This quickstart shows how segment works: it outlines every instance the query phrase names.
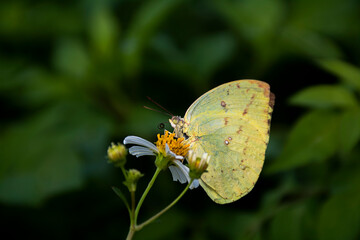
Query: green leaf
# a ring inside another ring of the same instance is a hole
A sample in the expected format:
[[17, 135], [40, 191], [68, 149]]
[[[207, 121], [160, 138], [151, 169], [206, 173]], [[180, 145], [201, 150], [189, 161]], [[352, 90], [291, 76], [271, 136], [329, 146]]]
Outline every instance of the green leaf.
[[319, 219], [317, 227], [319, 240], [336, 240], [340, 239], [345, 240], [351, 240], [355, 239], [359, 236], [360, 232], [360, 195], [358, 190], [350, 193], [338, 194], [331, 197], [325, 202], [320, 211]]
[[291, 194], [296, 188], [296, 183], [294, 177], [291, 175], [287, 175], [280, 184], [276, 188], [271, 191], [270, 191], [265, 194], [264, 195], [261, 200], [261, 210], [263, 215], [267, 216], [272, 215], [274, 211], [281, 202], [284, 197], [285, 196]]
[[[104, 155], [105, 149], [98, 148], [98, 146], [105, 146], [107, 139], [108, 125], [105, 119], [93, 112], [91, 114], [84, 104], [71, 102], [69, 105], [61, 104], [54, 106], [50, 109], [7, 127], [7, 129], [0, 134], [0, 144], [1, 148], [0, 155], [0, 201], [16, 204], [33, 205], [39, 205], [51, 196], [67, 191], [78, 189], [82, 186], [85, 175], [89, 173], [89, 169], [84, 169], [85, 163], [84, 159], [88, 161], [92, 158], [97, 158], [97, 163]], [[102, 166], [96, 165], [98, 174]], [[107, 166], [104, 162], [103, 166]]]
[[126, 198], [119, 188], [116, 187], [112, 187], [112, 189], [117, 195], [124, 203], [130, 214], [131, 211], [128, 203]]
[[51, 132], [45, 132], [49, 125], [46, 118], [37, 118], [24, 122], [8, 129], [5, 133], [1, 135], [0, 142], [2, 149], [0, 152], [0, 197], [1, 201], [19, 204], [37, 205], [45, 198], [54, 194], [67, 190], [75, 189], [80, 187], [82, 183], [81, 167], [80, 160], [76, 153], [71, 150], [71, 143], [65, 135], [58, 135]]
[[116, 45], [118, 44], [116, 40], [117, 40], [119, 33], [119, 27], [115, 18], [112, 14], [109, 8], [103, 4], [99, 6], [95, 3], [89, 24], [89, 33], [92, 44], [97, 54], [101, 57], [107, 57], [111, 56], [114, 52]]
[[132, 21], [129, 29], [125, 37], [122, 50], [123, 52], [123, 64], [125, 64], [124, 69], [128, 75], [132, 76], [136, 74], [140, 68], [142, 52], [148, 43], [154, 33], [159, 26], [170, 13], [178, 4], [181, 0], [151, 0], [142, 5], [137, 12]]
[[61, 72], [65, 74], [79, 78], [84, 78], [88, 72], [90, 66], [89, 57], [87, 51], [81, 41], [73, 39], [64, 39], [59, 41], [55, 50], [54, 57], [54, 64], [57, 69]]
[[360, 68], [340, 60], [334, 60], [325, 60], [319, 61], [319, 63], [323, 68], [339, 77], [341, 81], [355, 89], [360, 92]]
[[243, 52], [247, 51], [248, 46], [252, 46], [253, 56], [254, 59], [245, 60], [253, 65], [251, 70], [258, 74], [274, 62], [274, 59], [278, 57], [279, 53], [278, 48], [278, 30], [281, 26], [285, 13], [285, 5], [283, 1], [275, 0], [271, 1], [263, 0], [244, 0], [240, 1], [218, 0], [213, 0], [214, 9], [220, 13], [231, 29], [234, 29], [239, 36], [247, 42], [238, 44], [239, 47], [243, 47]]
[[[7, 1], [9, 2], [2, 1], [0, 7], [0, 34], [3, 40], [8, 39], [18, 39], [22, 41], [30, 41], [35, 44], [42, 43], [44, 40], [49, 41], [59, 36], [78, 34], [82, 31], [82, 15], [78, 7], [61, 4], [51, 1], [38, 4], [30, 4], [29, 2], [19, 1]], [[29, 46], [30, 50], [33, 46]]]
[[338, 169], [336, 173], [335, 172], [331, 178], [331, 181], [327, 184], [331, 186], [331, 191], [338, 194], [341, 193], [346, 193], [357, 192], [360, 188], [360, 165], [358, 159], [358, 155], [354, 156], [356, 157], [354, 163], [356, 164], [347, 164]]
[[[261, 239], [261, 229], [262, 225], [261, 224], [262, 218], [258, 215], [255, 213], [247, 213], [239, 212], [239, 213], [235, 215], [235, 217], [232, 222], [231, 228], [228, 234], [232, 236], [230, 239], [255, 240], [260, 239]], [[234, 213], [232, 213], [227, 214], [230, 215]], [[223, 227], [225, 226], [220, 225]]]
[[207, 82], [214, 73], [230, 60], [235, 50], [235, 39], [229, 33], [215, 33], [217, 34], [208, 35], [196, 38], [188, 44], [186, 51], [184, 51], [176, 47], [174, 42], [169, 37], [162, 35], [156, 36], [152, 42], [152, 48], [160, 54], [169, 68], [164, 69], [164, 64], [158, 67], [162, 73], [169, 70], [169, 74], [184, 76], [180, 81], [189, 81], [192, 86], [196, 84], [199, 89], [207, 84]]
[[355, 26], [351, 23], [358, 20], [358, 14], [357, 10], [358, 4], [353, 0], [315, 0], [317, 1], [309, 0], [294, 1], [291, 8], [292, 9], [292, 13], [288, 21], [292, 24], [300, 28], [305, 29], [310, 29], [313, 31], [332, 36], [336, 35], [337, 36], [347, 34], [357, 30]]
[[294, 1], [291, 8], [291, 13], [286, 20], [287, 21], [287, 25], [281, 33], [283, 43], [280, 43], [289, 51], [306, 55], [312, 59], [317, 58], [341, 58], [343, 54], [337, 43], [334, 40], [333, 36], [337, 36], [340, 37], [356, 35], [360, 31], [351, 23], [358, 21], [358, 13], [354, 10], [358, 8], [356, 1], [350, 0], [318, 0], [314, 1], [310, 0], [303, 0], [301, 1]]
[[284, 208], [274, 216], [270, 223], [270, 234], [269, 236], [271, 240], [285, 239], [290, 240], [299, 240], [303, 239], [306, 234], [304, 234], [302, 227], [304, 215], [306, 209], [304, 203], [297, 205]]
[[267, 170], [267, 172], [272, 173], [297, 167], [314, 162], [323, 161], [325, 160], [334, 154], [337, 148], [337, 131], [339, 119], [335, 113], [323, 111], [313, 111], [301, 117], [290, 133], [288, 139], [280, 156]]
[[360, 139], [360, 109], [358, 108], [353, 108], [351, 109], [345, 110], [343, 114], [341, 115], [338, 133], [339, 138], [339, 150], [340, 154], [344, 156], [345, 155], [351, 151], [359, 141]]
[[351, 92], [340, 86], [328, 85], [319, 85], [317, 86], [312, 86], [308, 88], [302, 90], [290, 98], [290, 103], [294, 105], [315, 108], [333, 108], [338, 107], [342, 108], [347, 107], [352, 107], [358, 105], [355, 96]]
[[291, 53], [299, 55], [299, 54], [303, 55], [312, 59], [317, 58], [340, 58], [343, 54], [339, 48], [331, 38], [328, 38], [316, 32], [309, 30], [290, 25], [290, 26], [285, 27], [280, 36], [281, 43], [281, 47], [284, 48]]
[[240, 32], [245, 38], [251, 41], [258, 40], [269, 36], [274, 34], [274, 31], [281, 21], [284, 9], [281, 1], [275, 0], [270, 2], [265, 0], [248, 0], [240, 1], [218, 0], [213, 1], [217, 11], [224, 15], [225, 20], [227, 20], [229, 25]]
[[234, 51], [235, 46], [235, 42], [231, 35], [224, 33], [221, 33], [210, 36], [207, 36], [202, 38], [196, 39], [189, 48], [188, 53], [189, 60], [191, 63], [191, 67], [194, 67], [193, 71], [188, 72], [193, 75], [196, 74], [198, 79], [203, 79], [207, 80], [226, 60], [228, 60]]

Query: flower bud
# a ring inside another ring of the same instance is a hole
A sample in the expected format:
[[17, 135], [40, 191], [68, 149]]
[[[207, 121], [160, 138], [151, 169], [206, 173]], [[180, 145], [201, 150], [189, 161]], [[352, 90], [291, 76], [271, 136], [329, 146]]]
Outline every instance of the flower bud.
[[127, 172], [126, 180], [123, 182], [125, 186], [127, 186], [130, 192], [135, 192], [136, 190], [137, 183], [138, 181], [143, 175], [141, 172], [135, 169], [129, 169]]
[[127, 150], [125, 146], [119, 143], [115, 145], [114, 143], [111, 143], [111, 147], [110, 145], [107, 151], [109, 162], [114, 164], [115, 167], [122, 167], [125, 165], [126, 161]]
[[199, 179], [204, 172], [206, 172], [206, 170], [208, 166], [210, 160], [210, 156], [206, 153], [203, 154], [201, 158], [195, 155], [194, 151], [190, 150], [189, 150], [188, 154], [189, 172], [190, 170], [189, 175], [191, 179]]

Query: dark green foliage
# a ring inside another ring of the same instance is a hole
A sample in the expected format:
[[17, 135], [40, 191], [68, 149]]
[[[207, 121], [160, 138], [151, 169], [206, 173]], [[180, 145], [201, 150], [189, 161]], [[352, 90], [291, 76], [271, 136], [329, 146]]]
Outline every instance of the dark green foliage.
[[[276, 96], [269, 146], [263, 172], [253, 191], [237, 202], [223, 206], [214, 204], [201, 189], [189, 191], [174, 208], [137, 234], [134, 239], [238, 239], [247, 240], [316, 239], [325, 240], [332, 239], [351, 240], [360, 238], [360, 29], [359, 0], [203, 0], [197, 1], [175, 0], [88, 0], [76, 1], [14, 0], [0, 2], [0, 102], [1, 106], [0, 131], [0, 207], [2, 229], [9, 232], [13, 238], [34, 237], [42, 239], [124, 239], [129, 228], [128, 213], [123, 203], [111, 190], [111, 186], [120, 197], [130, 199], [120, 170], [108, 165], [105, 152], [111, 142], [121, 142], [126, 135], [137, 135], [155, 142], [160, 122], [170, 131], [167, 116], [144, 109], [142, 105], [155, 106], [145, 98], [149, 96], [177, 115], [183, 115], [192, 102], [204, 92], [222, 83], [238, 79], [253, 78], [268, 82]], [[139, 217], [140, 223], [170, 203], [185, 186], [173, 182], [167, 170], [160, 175], [145, 201]], [[126, 168], [138, 168], [145, 176], [138, 181], [137, 200], [155, 170], [153, 158], [136, 158], [129, 156]]]

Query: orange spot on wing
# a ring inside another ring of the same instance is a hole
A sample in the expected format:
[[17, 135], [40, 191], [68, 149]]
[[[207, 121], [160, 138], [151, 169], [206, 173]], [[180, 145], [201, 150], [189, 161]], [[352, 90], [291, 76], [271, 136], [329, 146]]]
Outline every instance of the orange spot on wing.
[[264, 94], [265, 96], [269, 96], [270, 94], [270, 87], [267, 83], [260, 81], [253, 80], [249, 80], [249, 82], [257, 84], [258, 86], [259, 87], [264, 89]]
[[275, 93], [274, 95], [271, 91], [270, 94], [270, 98], [269, 105], [272, 109], [274, 107], [275, 101]]
[[248, 113], [248, 110], [250, 106], [253, 102], [255, 98], [255, 94], [252, 94], [250, 101], [246, 106], [246, 107], [243, 112], [243, 116], [244, 115]]
[[246, 155], [247, 148], [246, 146], [243, 150], [243, 154]]

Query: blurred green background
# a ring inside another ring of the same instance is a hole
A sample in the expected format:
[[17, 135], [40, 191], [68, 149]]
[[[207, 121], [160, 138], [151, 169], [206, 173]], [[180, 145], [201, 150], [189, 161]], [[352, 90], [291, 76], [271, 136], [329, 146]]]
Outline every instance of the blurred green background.
[[[80, 1], [60, 0], [55, 1], [14, 0], [0, 2], [0, 210], [2, 235], [15, 239], [34, 237], [40, 239], [125, 239], [129, 226], [128, 213], [122, 202], [111, 190], [111, 186], [123, 187], [121, 172], [107, 163], [106, 150], [111, 141], [120, 142], [126, 135], [136, 135], [155, 142], [158, 126], [162, 122], [170, 129], [166, 116], [144, 109], [142, 105], [155, 106], [145, 98], [150, 96], [176, 115], [183, 115], [192, 102], [203, 93], [219, 84], [238, 79], [251, 78], [268, 82], [276, 96], [269, 146], [263, 171], [253, 191], [235, 203], [224, 205], [214, 204], [201, 188], [188, 192], [175, 207], [154, 223], [135, 235], [135, 239], [189, 239], [193, 240], [214, 239], [315, 239], [326, 240], [331, 239], [352, 240], [360, 238], [360, 6], [359, 0], [165, 0], [84, 0]], [[181, 184], [172, 182], [169, 171], [160, 175], [144, 204], [139, 217], [140, 222], [151, 216], [172, 201], [184, 188]], [[152, 158], [130, 158], [127, 167], [134, 167], [145, 173], [138, 186], [140, 196], [155, 169]]]

